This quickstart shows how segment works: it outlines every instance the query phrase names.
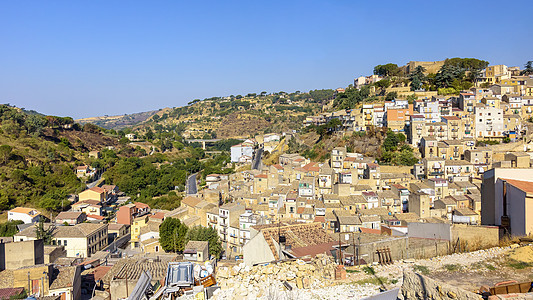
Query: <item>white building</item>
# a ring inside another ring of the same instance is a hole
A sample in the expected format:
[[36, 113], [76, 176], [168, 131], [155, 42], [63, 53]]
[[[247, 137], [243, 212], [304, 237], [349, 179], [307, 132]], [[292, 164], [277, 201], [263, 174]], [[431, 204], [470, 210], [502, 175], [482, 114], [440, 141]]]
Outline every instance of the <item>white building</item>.
[[381, 127], [385, 126], [385, 122], [386, 120], [385, 115], [385, 111], [384, 106], [375, 106], [374, 109], [373, 125], [377, 127]]
[[[108, 240], [108, 224], [81, 223], [73, 226], [58, 226], [54, 229], [52, 239], [52, 245], [64, 246], [67, 257], [75, 257], [86, 258], [106, 247]], [[37, 238], [35, 226], [31, 226], [14, 235], [14, 240], [19, 241], [36, 240]], [[46, 230], [51, 226], [49, 222], [45, 226]]]
[[243, 143], [241, 144], [235, 145], [231, 147], [231, 162], [239, 162], [243, 161], [243, 156], [247, 160], [253, 156], [253, 149], [252, 145]]
[[280, 141], [280, 135], [276, 133], [272, 133], [268, 134], [265, 134], [263, 138], [265, 144], [266, 143], [267, 143], [275, 141]]
[[419, 113], [419, 114], [424, 116], [427, 122], [439, 122], [441, 118], [440, 111], [439, 102], [437, 101], [424, 101], [420, 103], [418, 101], [416, 109]]
[[490, 138], [495, 138], [502, 137], [504, 129], [503, 118], [503, 113], [502, 109], [491, 107], [476, 107], [475, 112], [475, 131], [476, 133], [475, 138], [479, 139]]
[[8, 212], [8, 221], [13, 221], [18, 220], [22, 221], [26, 224], [38, 222], [40, 220], [41, 214], [40, 212], [34, 209], [30, 208], [20, 207], [18, 207], [13, 209]]

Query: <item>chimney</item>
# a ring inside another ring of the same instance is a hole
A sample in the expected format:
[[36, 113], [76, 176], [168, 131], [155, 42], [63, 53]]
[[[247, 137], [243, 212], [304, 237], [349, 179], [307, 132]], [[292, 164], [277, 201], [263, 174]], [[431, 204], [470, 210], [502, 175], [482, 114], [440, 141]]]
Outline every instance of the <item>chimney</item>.
[[507, 213], [507, 206], [508, 202], [507, 195], [507, 182], [504, 180], [502, 180], [502, 188], [503, 208], [503, 213], [501, 217], [501, 225], [504, 229], [504, 233], [510, 234], [510, 218]]

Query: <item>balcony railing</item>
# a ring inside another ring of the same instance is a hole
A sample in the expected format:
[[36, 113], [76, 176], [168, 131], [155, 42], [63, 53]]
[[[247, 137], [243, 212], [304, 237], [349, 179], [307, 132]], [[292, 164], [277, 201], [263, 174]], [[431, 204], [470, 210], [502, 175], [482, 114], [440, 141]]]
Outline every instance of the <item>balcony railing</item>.
[[429, 175], [432, 176], [439, 176], [444, 175], [444, 172], [440, 171], [433, 171], [435, 172], [430, 172]]

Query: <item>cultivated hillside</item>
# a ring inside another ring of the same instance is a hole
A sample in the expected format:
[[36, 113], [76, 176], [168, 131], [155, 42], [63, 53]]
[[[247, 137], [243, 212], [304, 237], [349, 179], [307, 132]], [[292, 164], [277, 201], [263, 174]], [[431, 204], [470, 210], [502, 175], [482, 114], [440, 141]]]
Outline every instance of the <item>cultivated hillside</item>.
[[317, 90], [306, 93], [297, 92], [293, 93], [280, 92], [268, 95], [264, 92], [260, 94], [249, 94], [245, 96], [214, 97], [202, 100], [195, 100], [191, 102], [187, 106], [174, 108], [159, 112], [135, 128], [142, 134], [151, 131], [162, 131], [177, 130], [186, 138], [236, 138], [247, 137], [262, 133], [277, 132], [300, 128], [305, 117], [320, 112], [324, 104], [331, 100], [334, 94], [333, 90]]
[[114, 116], [106, 116], [85, 118], [74, 120], [78, 123], [83, 124], [90, 123], [102, 127], [102, 128], [118, 130], [128, 127], [137, 125], [140, 123], [145, 121], [158, 112], [158, 109], [153, 111], [143, 112], [131, 114], [127, 114]]

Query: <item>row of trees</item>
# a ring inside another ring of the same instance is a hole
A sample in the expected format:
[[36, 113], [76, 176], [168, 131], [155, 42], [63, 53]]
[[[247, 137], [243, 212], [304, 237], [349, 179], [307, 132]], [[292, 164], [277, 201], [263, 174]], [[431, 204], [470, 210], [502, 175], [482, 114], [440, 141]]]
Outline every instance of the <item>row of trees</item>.
[[222, 246], [216, 230], [210, 227], [195, 226], [191, 228], [189, 228], [178, 219], [172, 218], [166, 218], [159, 227], [159, 242], [162, 248], [167, 252], [182, 252], [184, 249], [188, 241], [208, 241], [209, 245], [209, 254], [219, 258], [222, 252]]

